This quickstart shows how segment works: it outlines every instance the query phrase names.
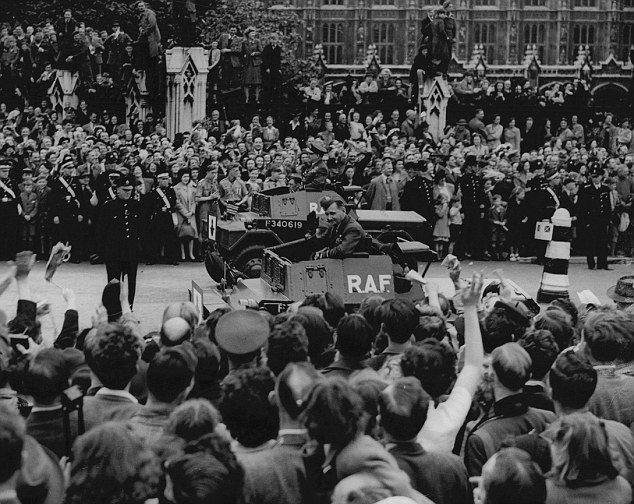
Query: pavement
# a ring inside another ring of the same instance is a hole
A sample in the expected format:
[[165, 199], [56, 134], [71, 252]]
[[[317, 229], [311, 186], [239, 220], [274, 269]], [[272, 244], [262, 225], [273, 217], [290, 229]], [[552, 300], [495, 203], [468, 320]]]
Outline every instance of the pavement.
[[[159, 328], [163, 309], [171, 301], [188, 300], [188, 290], [194, 281], [210, 296], [215, 285], [208, 275], [202, 263], [182, 263], [177, 266], [155, 265], [139, 265], [134, 313], [141, 322], [142, 332], [148, 332]], [[65, 263], [56, 273], [54, 282], [61, 287], [72, 288], [76, 294], [81, 328], [90, 325], [92, 315], [99, 304], [103, 288], [106, 282], [106, 273], [104, 265], [76, 264]], [[634, 267], [630, 264], [612, 264], [613, 271], [590, 270], [574, 261], [569, 270], [570, 294], [574, 301], [579, 302], [576, 293], [588, 288], [604, 303], [610, 302], [605, 292], [621, 276], [634, 273]], [[483, 271], [486, 277], [495, 277], [494, 270], [500, 268], [506, 277], [515, 282], [535, 298], [539, 286], [543, 268], [535, 264], [508, 262], [472, 262], [467, 260], [462, 262], [463, 276], [471, 276], [474, 271]], [[51, 306], [51, 315], [44, 318], [42, 328], [57, 331], [61, 326], [66, 305], [58, 286], [44, 282], [45, 262], [41, 261], [35, 265], [30, 277], [35, 301], [47, 301]], [[0, 307], [11, 317], [15, 312], [17, 290], [14, 285], [5, 292], [0, 302]], [[438, 263], [434, 263], [426, 275], [426, 279], [447, 278], [447, 270]], [[5, 267], [0, 266], [0, 274]]]

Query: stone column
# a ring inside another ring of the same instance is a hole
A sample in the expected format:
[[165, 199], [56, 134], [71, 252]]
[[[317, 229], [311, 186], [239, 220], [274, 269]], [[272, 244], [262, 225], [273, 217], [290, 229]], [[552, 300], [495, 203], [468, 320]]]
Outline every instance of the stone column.
[[206, 95], [209, 51], [201, 47], [175, 47], [166, 51], [167, 86], [166, 120], [167, 133], [168, 137], [173, 139], [176, 133], [186, 131], [191, 131], [193, 122], [204, 118], [206, 114]]
[[[438, 142], [446, 125], [446, 117], [448, 100], [451, 95], [451, 90], [446, 80], [441, 77], [437, 76], [432, 79], [425, 79], [423, 86], [422, 95], [423, 103], [426, 109], [427, 116], [426, 121], [429, 125], [429, 131], [436, 142]], [[419, 72], [419, 79], [421, 78]]]
[[75, 92], [78, 82], [78, 75], [68, 70], [57, 70], [55, 79], [48, 90], [48, 96], [54, 110], [58, 112], [62, 117], [66, 117], [65, 108], [70, 107], [77, 109], [79, 103], [79, 99]]

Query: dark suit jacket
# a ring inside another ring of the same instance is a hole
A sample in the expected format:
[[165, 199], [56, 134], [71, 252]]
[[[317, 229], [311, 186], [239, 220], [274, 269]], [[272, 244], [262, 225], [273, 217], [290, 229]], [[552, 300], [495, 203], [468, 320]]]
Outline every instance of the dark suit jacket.
[[230, 62], [231, 66], [236, 67], [242, 67], [242, 46], [243, 38], [236, 35], [230, 42], [228, 33], [225, 33], [220, 36], [219, 43], [219, 49], [231, 49], [231, 52], [222, 54], [222, 60], [226, 62]]
[[262, 54], [262, 70], [264, 71], [268, 69], [271, 73], [275, 72], [279, 72], [281, 69], [281, 48], [279, 44], [274, 49], [271, 44], [267, 44], [264, 48]]
[[[30, 414], [27, 420], [27, 433], [40, 443], [43, 446], [51, 450], [56, 456], [60, 458], [67, 455], [66, 449], [62, 409], [61, 408], [51, 411], [35, 411]], [[73, 413], [69, 416], [71, 432], [71, 446], [78, 434], [77, 419], [77, 414]]]
[[467, 504], [471, 502], [471, 492], [466, 467], [460, 458], [453, 454], [426, 452], [418, 442], [405, 442], [392, 445], [388, 445], [389, 452], [396, 460], [400, 468], [407, 473], [414, 488], [437, 504]]
[[578, 203], [578, 218], [581, 225], [588, 225], [609, 224], [612, 213], [608, 186], [601, 185], [597, 190], [594, 185], [590, 183], [581, 188], [579, 192]]
[[326, 240], [328, 248], [326, 257], [331, 258], [342, 258], [349, 257], [355, 252], [363, 250], [366, 234], [360, 224], [347, 215], [342, 222], [337, 226], [330, 227]]

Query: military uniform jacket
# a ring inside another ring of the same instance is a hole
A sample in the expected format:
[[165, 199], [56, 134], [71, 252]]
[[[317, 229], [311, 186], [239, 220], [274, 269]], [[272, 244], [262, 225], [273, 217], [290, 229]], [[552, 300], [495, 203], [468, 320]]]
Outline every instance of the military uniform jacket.
[[[161, 189], [162, 195], [158, 192], [159, 188], [157, 185], [148, 195], [149, 199], [148, 208], [150, 219], [154, 221], [163, 218], [171, 222], [172, 220], [171, 214], [176, 212], [176, 195], [174, 189], [171, 187]], [[169, 206], [165, 201], [166, 198], [169, 204]], [[164, 210], [165, 206], [168, 208]]]
[[9, 179], [0, 180], [0, 219], [13, 217], [14, 218], [18, 217], [21, 213], [20, 208], [20, 192], [16, 184]]
[[425, 218], [429, 222], [433, 222], [435, 214], [433, 195], [433, 181], [423, 177], [416, 177], [406, 182], [400, 200], [402, 210], [413, 211]]
[[76, 190], [76, 186], [71, 180], [69, 181], [60, 177], [50, 182], [51, 192], [49, 196], [50, 214], [53, 217], [58, 217], [63, 220], [75, 219], [80, 213], [80, 205], [79, 196]]
[[467, 173], [460, 178], [459, 183], [459, 188], [462, 195], [462, 207], [470, 209], [484, 207], [485, 203], [485, 198], [483, 182], [481, 178], [476, 173]]
[[332, 226], [329, 230], [326, 238], [328, 250], [324, 256], [328, 258], [340, 258], [349, 257], [355, 252], [363, 251], [366, 234], [361, 225], [354, 220], [350, 216], [346, 216], [338, 226]]
[[609, 224], [612, 213], [610, 198], [610, 192], [608, 186], [602, 185], [597, 188], [592, 183], [584, 185], [579, 192], [578, 203], [578, 219], [582, 225], [586, 225]]
[[105, 203], [98, 223], [97, 236], [102, 256], [105, 260], [138, 261], [139, 255], [141, 228], [141, 204], [134, 199], [124, 200], [118, 199]]

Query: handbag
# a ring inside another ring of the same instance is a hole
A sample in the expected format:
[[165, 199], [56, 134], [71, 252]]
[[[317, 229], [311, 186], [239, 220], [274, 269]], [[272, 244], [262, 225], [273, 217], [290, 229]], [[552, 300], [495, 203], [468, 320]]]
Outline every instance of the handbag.
[[177, 234], [178, 238], [196, 238], [197, 235], [195, 230], [187, 218], [177, 227]]

